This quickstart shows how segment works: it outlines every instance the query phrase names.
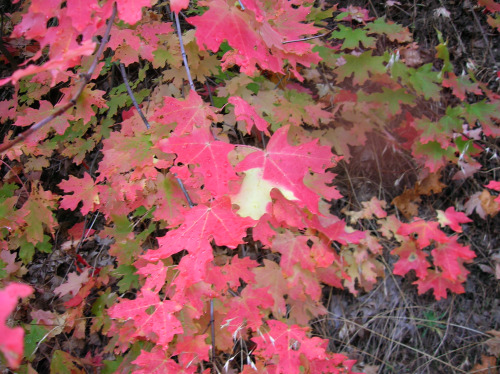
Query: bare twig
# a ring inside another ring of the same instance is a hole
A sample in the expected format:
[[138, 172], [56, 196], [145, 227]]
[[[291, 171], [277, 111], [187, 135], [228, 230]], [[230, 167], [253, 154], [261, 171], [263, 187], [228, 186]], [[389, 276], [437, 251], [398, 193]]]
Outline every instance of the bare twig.
[[480, 22], [473, 8], [472, 3], [469, 2], [470, 9], [474, 19], [480, 32], [485, 43], [485, 46], [488, 51], [490, 57], [492, 61], [492, 63], [496, 65], [497, 62], [495, 56], [494, 56], [490, 47], [490, 44], [483, 30]]
[[22, 133], [12, 140], [0, 145], [0, 153], [3, 153], [17, 144], [23, 141], [38, 130], [51, 121], [64, 113], [72, 107], [76, 105], [78, 99], [83, 92], [86, 86], [90, 81], [93, 74], [97, 66], [99, 58], [103, 53], [105, 46], [108, 41], [111, 30], [117, 11], [116, 3], [114, 3], [113, 11], [108, 23], [106, 30], [99, 47], [96, 53], [92, 64], [88, 71], [81, 75], [83, 81], [82, 82], [78, 90], [68, 103], [57, 109], [56, 112], [43, 119]]
[[136, 99], [132, 91], [128, 81], [124, 65], [121, 62], [119, 65], [121, 74], [125, 84], [128, 93], [131, 99], [134, 106], [138, 112], [141, 118], [145, 124], [147, 129], [150, 129], [150, 125], [148, 121], [144, 115], [141, 109], [138, 104]]
[[333, 32], [333, 30], [331, 30], [323, 34], [318, 35], [295, 40], [283, 41], [282, 44], [287, 44], [292, 43], [305, 41], [315, 39], [320, 38], [329, 34]]
[[180, 44], [181, 52], [183, 59], [183, 61], [187, 75], [188, 80], [190, 86], [192, 90], [195, 90], [195, 88], [191, 75], [187, 59], [187, 57], [184, 46], [182, 36], [182, 32], [180, 26], [179, 18], [177, 13], [175, 12], [174, 11], [177, 32]]

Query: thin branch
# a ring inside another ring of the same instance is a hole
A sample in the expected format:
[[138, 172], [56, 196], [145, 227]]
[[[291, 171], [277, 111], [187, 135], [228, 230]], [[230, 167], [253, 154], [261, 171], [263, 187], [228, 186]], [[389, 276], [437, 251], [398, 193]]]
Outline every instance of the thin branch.
[[[145, 125], [147, 129], [150, 129], [150, 125], [139, 106], [135, 97], [132, 91], [128, 81], [124, 65], [120, 63], [120, 71], [125, 84], [129, 95], [133, 103]], [[181, 189], [187, 201], [190, 208], [195, 207], [182, 181], [174, 174], [175, 178]]]
[[292, 43], [305, 41], [320, 38], [326, 36], [333, 32], [333, 30], [331, 30], [323, 34], [318, 35], [295, 40], [283, 41], [282, 44], [287, 44]]
[[177, 13], [175, 12], [174, 11], [177, 32], [180, 44], [181, 52], [189, 84], [192, 90], [195, 91], [195, 87], [192, 79], [189, 67], [185, 50], [182, 37], [182, 32], [180, 26], [179, 18]]
[[106, 44], [108, 41], [112, 26], [117, 13], [117, 8], [116, 3], [114, 3], [112, 15], [108, 21], [108, 24], [106, 30], [92, 64], [88, 71], [80, 75], [83, 80], [78, 90], [68, 103], [59, 108], [56, 112], [50, 115], [34, 125], [27, 130], [20, 134], [14, 139], [5, 143], [0, 146], [0, 153], [3, 153], [17, 144], [23, 141], [52, 120], [58, 117], [77, 104], [77, 100], [83, 92], [86, 86], [90, 81], [93, 74], [97, 66], [99, 59], [103, 52]]
[[121, 62], [119, 65], [121, 74], [125, 84], [128, 93], [131, 99], [134, 106], [138, 112], [141, 118], [145, 124], [147, 129], [150, 129], [150, 125], [148, 121], [144, 115], [141, 109], [138, 104], [136, 99], [132, 91], [128, 81], [124, 65]]

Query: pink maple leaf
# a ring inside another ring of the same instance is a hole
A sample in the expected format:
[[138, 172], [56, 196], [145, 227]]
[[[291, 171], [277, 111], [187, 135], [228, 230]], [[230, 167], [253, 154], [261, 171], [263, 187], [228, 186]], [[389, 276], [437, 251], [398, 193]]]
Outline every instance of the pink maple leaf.
[[304, 183], [304, 177], [311, 171], [318, 173], [325, 173], [325, 170], [333, 165], [333, 156], [329, 146], [318, 146], [317, 140], [298, 146], [292, 146], [288, 143], [287, 134], [290, 126], [285, 126], [276, 131], [269, 141], [266, 150], [259, 150], [250, 154], [241, 162], [236, 167], [237, 172], [244, 171], [255, 168], [263, 168], [263, 179], [271, 182], [276, 186], [283, 187], [293, 193], [295, 197], [313, 213], [318, 213], [318, 206], [319, 196], [310, 189]]
[[143, 288], [137, 298], [133, 300], [122, 299], [120, 303], [113, 305], [109, 310], [109, 315], [111, 318], [127, 320], [132, 319], [136, 329], [132, 336], [138, 338], [146, 338], [156, 343], [166, 349], [169, 343], [173, 340], [175, 335], [183, 333], [182, 325], [175, 315], [175, 313], [182, 309], [182, 306], [171, 300], [161, 300], [158, 294]]
[[437, 245], [435, 249], [432, 250], [433, 261], [435, 266], [439, 266], [442, 271], [443, 277], [453, 280], [464, 279], [469, 272], [464, 268], [463, 263], [465, 262], [469, 262], [476, 257], [476, 254], [470, 250], [469, 246], [463, 246], [457, 242], [457, 237], [450, 237], [449, 242]]
[[400, 257], [394, 266], [393, 274], [404, 276], [411, 270], [415, 270], [417, 277], [424, 278], [427, 274], [430, 264], [427, 258], [427, 254], [417, 247], [416, 242], [412, 240], [403, 242], [401, 246], [394, 249], [391, 253]]
[[456, 232], [462, 232], [462, 228], [459, 224], [471, 222], [473, 221], [465, 214], [461, 212], [457, 212], [454, 207], [449, 207], [444, 212], [441, 210], [437, 210], [437, 219], [441, 226], [448, 226]]
[[251, 106], [248, 102], [241, 98], [236, 96], [232, 96], [227, 101], [235, 106], [235, 110], [234, 110], [237, 121], [245, 121], [247, 133], [251, 133], [252, 126], [255, 126], [259, 131], [263, 131], [266, 135], [270, 136], [268, 128], [269, 124], [256, 112], [255, 108]]
[[418, 293], [423, 294], [429, 290], [433, 289], [436, 300], [447, 297], [447, 289], [458, 294], [464, 293], [465, 291], [462, 285], [460, 280], [452, 280], [444, 276], [443, 273], [433, 270], [429, 270], [427, 276], [414, 282], [418, 287]]
[[168, 257], [185, 249], [190, 253], [180, 262], [189, 274], [191, 281], [196, 282], [204, 278], [206, 270], [206, 264], [213, 259], [212, 249], [210, 243], [213, 239], [217, 245], [235, 248], [243, 242], [242, 238], [246, 235], [246, 229], [254, 225], [255, 221], [249, 218], [243, 218], [235, 214], [232, 209], [229, 197], [225, 196], [207, 205], [198, 205], [187, 212], [184, 223], [178, 228], [170, 230], [164, 237], [158, 238], [159, 250], [149, 250], [143, 257], [149, 261], [157, 261]]
[[296, 325], [289, 326], [281, 321], [274, 320], [270, 320], [266, 322], [270, 328], [268, 332], [252, 339], [257, 345], [255, 352], [259, 355], [268, 358], [270, 362], [275, 364], [276, 369], [272, 371], [277, 373], [300, 374], [301, 360], [301, 356], [312, 361], [325, 359], [327, 356], [325, 350], [327, 342], [319, 337], [308, 338], [306, 335], [307, 329]]
[[83, 202], [81, 210], [82, 215], [85, 215], [92, 210], [96, 209], [100, 202], [98, 191], [93, 179], [89, 174], [85, 173], [82, 179], [71, 176], [67, 180], [60, 182], [59, 187], [65, 192], [73, 192], [73, 195], [64, 195], [60, 203], [61, 208], [66, 209], [75, 210], [79, 203]]
[[174, 135], [167, 139], [161, 139], [157, 146], [164, 152], [177, 154], [177, 162], [184, 164], [199, 165], [193, 171], [200, 172], [204, 177], [204, 185], [216, 198], [229, 192], [228, 185], [228, 181], [239, 179], [228, 160], [228, 154], [233, 150], [235, 146], [221, 141], [215, 140], [210, 132], [205, 129], [197, 129], [185, 136], [180, 137]]
[[244, 74], [253, 75], [258, 64], [264, 70], [282, 73], [285, 60], [290, 64], [291, 70], [297, 78], [302, 79], [296, 68], [297, 62], [307, 66], [320, 60], [316, 53], [312, 53], [312, 45], [305, 42], [297, 42], [285, 44], [281, 42], [300, 39], [301, 36], [315, 34], [318, 30], [312, 25], [304, 22], [310, 9], [302, 6], [295, 7], [287, 0], [278, 0], [265, 7], [259, 0], [245, 2], [245, 11], [236, 6], [232, 0], [210, 0], [199, 2], [203, 6], [208, 6], [209, 10], [202, 15], [189, 18], [189, 22], [196, 27], [196, 39], [201, 50], [207, 49], [217, 52], [222, 42], [226, 40], [233, 49], [225, 53], [223, 60], [223, 68], [238, 64]]
[[208, 104], [204, 103], [200, 96], [194, 91], [190, 91], [188, 96], [185, 100], [181, 100], [170, 97], [164, 97], [164, 106], [161, 108], [156, 110], [151, 120], [167, 124], [174, 122], [178, 124], [173, 132], [177, 135], [181, 135], [191, 133], [194, 127], [208, 129], [212, 123], [218, 121], [217, 115], [213, 111]]
[[21, 362], [23, 354], [23, 343], [24, 331], [22, 327], [17, 327], [11, 328], [6, 325], [7, 319], [16, 306], [18, 298], [28, 297], [33, 291], [32, 287], [22, 284], [12, 283], [0, 291], [0, 303], [2, 306], [0, 309], [0, 334], [2, 337], [0, 344], [0, 350], [6, 358], [8, 366], [13, 369], [17, 369]]
[[397, 231], [397, 234], [408, 236], [412, 234], [416, 234], [417, 236], [416, 240], [420, 247], [424, 248], [430, 245], [431, 241], [435, 241], [439, 243], [446, 243], [449, 239], [445, 233], [440, 230], [437, 222], [423, 220], [423, 219], [418, 218], [412, 222], [407, 224], [405, 223], [402, 224]]

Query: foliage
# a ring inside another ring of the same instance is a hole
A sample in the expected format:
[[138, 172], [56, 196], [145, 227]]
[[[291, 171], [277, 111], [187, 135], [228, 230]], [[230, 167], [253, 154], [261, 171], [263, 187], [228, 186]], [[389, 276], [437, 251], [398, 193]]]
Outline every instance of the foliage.
[[[11, 40], [24, 41], [8, 46], [25, 64], [0, 81], [9, 92], [0, 103], [0, 119], [5, 126], [4, 143], [69, 102], [72, 107], [4, 153], [0, 199], [2, 250], [28, 265], [42, 252], [68, 252], [76, 263], [66, 279], [54, 290], [35, 289], [38, 295], [53, 291], [64, 304], [51, 311], [33, 310], [32, 317], [43, 325], [60, 324], [45, 339], [64, 333], [82, 339], [88, 331], [109, 337], [105, 350], [80, 358], [56, 349], [52, 354], [51, 371], [77, 371], [88, 364], [119, 372], [195, 373], [218, 362], [244, 373], [349, 373], [355, 363], [344, 354], [328, 352], [327, 341], [313, 335], [308, 323], [327, 312], [322, 303], [322, 286], [345, 288], [354, 294], [372, 289], [387, 272], [414, 278], [420, 294], [432, 291], [436, 299], [446, 298], [449, 291], [460, 294], [475, 255], [460, 235], [475, 211], [483, 218], [498, 214], [498, 182], [491, 181], [467, 202], [467, 214], [458, 211], [463, 205], [427, 210], [418, 205], [423, 196], [439, 193], [444, 187], [439, 180], [440, 171], [454, 164], [455, 179], [471, 178], [482, 167], [478, 160], [490, 151], [483, 145], [498, 136], [499, 96], [471, 74], [455, 75], [445, 40], [441, 40], [433, 63], [416, 63], [400, 56], [420, 53], [408, 29], [381, 18], [370, 18], [366, 10], [354, 7], [322, 11], [306, 1], [268, 0], [208, 0], [190, 4], [194, 14], [183, 23], [183, 45], [197, 89], [188, 91], [182, 46], [163, 7], [149, 1], [116, 1], [118, 12], [104, 58], [75, 103], [71, 101], [92, 61], [113, 11], [113, 1], [34, 1], [24, 2], [11, 18]], [[331, 213], [329, 202], [341, 199], [332, 168], [353, 158], [352, 147], [364, 145], [372, 135], [381, 136], [396, 157], [410, 157], [419, 173], [419, 182], [391, 202], [373, 198], [354, 209]], [[29, 286], [10, 284], [0, 293], [8, 304], [2, 324], [14, 344], [0, 347], [9, 366], [17, 368], [22, 350], [20, 328], [9, 329], [4, 323], [18, 298], [30, 295]], [[148, 122], [132, 107], [124, 85], [112, 79], [118, 63], [123, 63], [137, 79], [130, 84]], [[85, 241], [114, 257], [101, 267], [77, 253]], [[2, 284], [22, 279], [13, 259], [2, 272]], [[189, 1], [170, 1], [174, 12], [189, 8]], [[85, 217], [98, 212], [101, 217], [93, 227]], [[393, 269], [385, 268], [383, 258], [395, 255]], [[322, 38], [302, 39], [327, 32], [333, 21], [336, 29]], [[50, 171], [64, 164], [65, 180]], [[74, 237], [69, 246], [61, 246], [60, 236]], [[370, 229], [361, 223], [371, 220], [377, 224]], [[389, 203], [404, 215], [390, 213]], [[245, 360], [239, 358], [237, 349], [245, 353]]]

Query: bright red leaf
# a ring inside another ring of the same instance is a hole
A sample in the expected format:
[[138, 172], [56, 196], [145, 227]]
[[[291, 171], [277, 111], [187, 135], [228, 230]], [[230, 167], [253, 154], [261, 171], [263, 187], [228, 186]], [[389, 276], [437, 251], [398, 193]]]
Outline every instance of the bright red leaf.
[[435, 249], [432, 250], [433, 262], [435, 266], [439, 266], [444, 277], [455, 281], [456, 279], [464, 280], [466, 276], [469, 272], [464, 268], [463, 263], [465, 262], [469, 262], [476, 257], [476, 254], [470, 250], [469, 246], [463, 246], [457, 242], [457, 237], [450, 237], [449, 242], [437, 245]]
[[66, 180], [59, 183], [59, 187], [66, 193], [73, 192], [73, 195], [64, 195], [60, 203], [61, 208], [66, 209], [75, 210], [79, 203], [83, 202], [81, 210], [82, 216], [96, 209], [100, 202], [98, 191], [93, 179], [89, 174], [85, 173], [82, 179], [71, 176]]
[[439, 300], [443, 298], [447, 298], [447, 289], [458, 294], [464, 293], [465, 291], [461, 283], [464, 280], [452, 280], [444, 276], [444, 274], [440, 272], [433, 270], [429, 270], [427, 277], [418, 280], [414, 282], [418, 287], [418, 293], [423, 294], [429, 290], [433, 289], [436, 300]]
[[312, 25], [303, 23], [310, 9], [302, 6], [294, 7], [289, 1], [281, 0], [273, 2], [271, 6], [264, 6], [260, 0], [245, 1], [245, 10], [239, 8], [233, 0], [210, 0], [198, 2], [200, 6], [208, 6], [209, 10], [202, 15], [189, 18], [189, 22], [196, 27], [197, 43], [201, 50], [208, 49], [216, 53], [225, 39], [234, 50], [225, 53], [223, 60], [223, 67], [228, 67], [234, 64], [239, 65], [243, 74], [254, 75], [258, 64], [262, 69], [284, 74], [283, 65], [286, 59], [290, 65], [291, 71], [300, 79], [301, 77], [296, 68], [297, 62], [306, 66], [319, 61], [319, 56], [312, 53], [311, 44], [300, 41], [284, 44], [283, 41], [299, 39], [305, 35], [309, 36], [316, 33], [317, 29]]
[[408, 236], [412, 234], [416, 234], [416, 240], [419, 245], [422, 249], [428, 246], [433, 241], [440, 243], [446, 243], [449, 239], [444, 232], [441, 231], [438, 227], [438, 223], [431, 221], [426, 221], [419, 218], [412, 222], [408, 224], [404, 223], [398, 228], [397, 234]]
[[472, 222], [472, 220], [465, 214], [461, 212], [457, 212], [454, 207], [449, 207], [444, 212], [441, 210], [437, 210], [437, 219], [441, 226], [448, 226], [456, 232], [462, 232], [462, 228], [459, 224]]
[[0, 305], [3, 305], [0, 309], [0, 334], [2, 337], [0, 344], [0, 350], [6, 358], [8, 366], [13, 369], [17, 369], [20, 365], [23, 354], [23, 343], [24, 331], [22, 327], [16, 327], [12, 328], [6, 325], [7, 319], [14, 309], [19, 298], [27, 297], [34, 291], [29, 285], [12, 283], [0, 291]]
[[218, 140], [214, 140], [213, 135], [205, 129], [197, 129], [185, 136], [173, 136], [167, 139], [161, 139], [157, 146], [165, 153], [177, 153], [177, 158], [176, 162], [186, 165], [197, 165], [193, 172], [200, 172], [204, 177], [204, 186], [212, 193], [214, 197], [220, 197], [229, 192], [228, 185], [229, 181], [239, 179], [228, 160], [228, 153], [232, 151], [235, 146]]
[[411, 270], [415, 270], [417, 277], [424, 278], [427, 274], [427, 269], [431, 266], [427, 259], [427, 254], [417, 247], [415, 241], [411, 240], [405, 240], [401, 246], [394, 249], [391, 254], [399, 256], [399, 260], [395, 263], [393, 271], [394, 274], [402, 276], [406, 275]]
[[246, 229], [256, 224], [252, 219], [240, 217], [233, 212], [229, 198], [224, 197], [215, 201], [209, 206], [200, 204], [187, 212], [184, 223], [178, 228], [170, 230], [164, 237], [158, 238], [159, 250], [149, 250], [143, 257], [150, 261], [157, 261], [168, 257], [185, 249], [189, 252], [188, 259], [192, 267], [186, 270], [190, 272], [190, 276], [193, 282], [201, 280], [205, 274], [206, 264], [213, 259], [211, 243], [213, 239], [217, 245], [235, 248], [243, 242], [242, 238], [246, 235]]
[[245, 121], [247, 133], [251, 133], [252, 126], [255, 126], [259, 131], [263, 131], [266, 135], [270, 136], [268, 128], [269, 124], [256, 112], [255, 108], [242, 98], [236, 96], [232, 96], [227, 101], [235, 106], [235, 115], [237, 120], [241, 121]]
[[203, 102], [201, 98], [196, 92], [192, 90], [184, 101], [170, 97], [164, 97], [164, 106], [156, 110], [151, 120], [166, 124], [175, 122], [178, 124], [173, 132], [177, 135], [190, 134], [194, 127], [201, 128], [208, 130], [212, 122], [218, 122], [218, 118], [209, 105]]
[[109, 310], [109, 316], [112, 318], [125, 320], [132, 319], [136, 329], [132, 336], [136, 338], [146, 338], [157, 343], [165, 349], [167, 349], [168, 345], [173, 339], [175, 335], [183, 333], [183, 328], [180, 322], [177, 318], [174, 313], [182, 309], [182, 306], [170, 300], [161, 300], [158, 294], [143, 288], [135, 300], [122, 299], [120, 303], [113, 305]]
[[290, 126], [285, 126], [276, 131], [271, 138], [265, 150], [259, 150], [250, 154], [241, 162], [236, 167], [236, 172], [244, 171], [255, 168], [263, 168], [263, 179], [273, 183], [276, 186], [280, 186], [293, 193], [295, 197], [313, 213], [318, 213], [318, 206], [319, 196], [310, 189], [306, 187], [303, 180], [306, 175], [310, 170], [319, 173], [324, 173], [326, 169], [334, 165], [334, 157], [330, 150], [330, 147], [317, 145], [317, 140], [298, 146], [292, 146], [288, 143], [287, 134]]

